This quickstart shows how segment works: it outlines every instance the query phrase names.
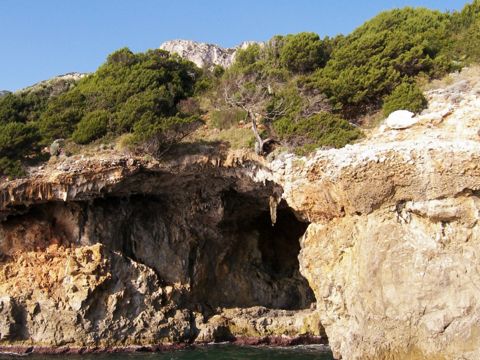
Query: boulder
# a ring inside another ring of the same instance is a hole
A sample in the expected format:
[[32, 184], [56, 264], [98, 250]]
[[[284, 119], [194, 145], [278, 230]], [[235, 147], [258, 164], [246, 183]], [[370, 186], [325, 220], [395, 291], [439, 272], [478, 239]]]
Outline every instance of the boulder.
[[391, 129], [399, 130], [408, 128], [412, 126], [418, 122], [418, 118], [415, 118], [413, 113], [409, 111], [405, 110], [397, 110], [389, 115], [389, 116], [385, 122], [386, 125]]

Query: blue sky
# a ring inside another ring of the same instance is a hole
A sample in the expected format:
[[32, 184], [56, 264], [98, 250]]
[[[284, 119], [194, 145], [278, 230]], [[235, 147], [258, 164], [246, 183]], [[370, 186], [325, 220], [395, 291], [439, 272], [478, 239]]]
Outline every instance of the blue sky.
[[56, 75], [74, 71], [85, 72], [94, 71], [113, 50], [126, 46], [137, 52], [158, 47], [163, 41], [178, 38], [217, 43], [222, 46], [233, 46], [245, 40], [268, 40], [272, 35], [313, 31], [323, 36], [349, 32], [382, 10], [406, 6], [422, 6], [443, 10], [461, 9], [469, 1], [463, 0], [268, 0], [0, 0], [0, 23], [2, 34], [0, 38], [0, 89], [15, 90]]

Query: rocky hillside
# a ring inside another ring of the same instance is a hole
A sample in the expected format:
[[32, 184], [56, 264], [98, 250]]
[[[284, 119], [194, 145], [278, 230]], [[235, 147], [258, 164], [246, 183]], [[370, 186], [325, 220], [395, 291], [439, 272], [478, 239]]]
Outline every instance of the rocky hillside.
[[256, 42], [244, 42], [233, 48], [223, 48], [215, 44], [203, 43], [187, 40], [171, 40], [161, 44], [160, 49], [167, 51], [171, 53], [175, 53], [188, 60], [191, 61], [201, 68], [210, 68], [216, 65], [226, 68], [230, 67], [234, 63], [236, 52], [237, 54], [238, 49], [243, 49]]
[[99, 143], [126, 148], [135, 153], [159, 157], [187, 141], [216, 143], [233, 148], [253, 148], [258, 155], [267, 156], [275, 146], [300, 154], [308, 154], [318, 148], [340, 148], [364, 138], [363, 121], [381, 112], [386, 115], [401, 109], [419, 113], [428, 105], [420, 86], [462, 67], [480, 61], [475, 50], [480, 27], [477, 23], [480, 3], [476, 0], [458, 12], [442, 12], [424, 8], [393, 9], [379, 14], [347, 35], [323, 38], [312, 32], [274, 36], [264, 43], [225, 49], [212, 45], [179, 40], [166, 43], [160, 48], [137, 53], [125, 48], [112, 52], [96, 71], [78, 82], [76, 74], [36, 85], [31, 89], [4, 96], [0, 100], [0, 157], [0, 177], [16, 178], [24, 176], [28, 167], [48, 159], [41, 150], [59, 139], [64, 139], [70, 152], [81, 153], [88, 147]]
[[56, 76], [50, 79], [39, 82], [33, 85], [27, 87], [18, 91], [17, 94], [33, 93], [37, 93], [48, 94], [49, 97], [54, 97], [60, 94], [65, 92], [74, 86], [79, 80], [88, 74], [83, 73], [79, 73], [73, 72], [62, 75]]
[[480, 80], [478, 70], [474, 68], [455, 74], [425, 93], [430, 106], [412, 120], [409, 126], [401, 130], [384, 125], [372, 130], [362, 142], [339, 149], [319, 150], [307, 158], [283, 153], [266, 159], [244, 151], [233, 152], [213, 146], [192, 154], [179, 154], [157, 161], [123, 155], [111, 150], [102, 150], [91, 156], [60, 157], [39, 168], [31, 168], [29, 177], [0, 184], [0, 253], [0, 344], [5, 349], [67, 350], [72, 351], [146, 346], [189, 342], [232, 341], [252, 343], [323, 342], [327, 339], [337, 359], [479, 359], [480, 275], [477, 264], [480, 256], [479, 199], [480, 181], [479, 105]]

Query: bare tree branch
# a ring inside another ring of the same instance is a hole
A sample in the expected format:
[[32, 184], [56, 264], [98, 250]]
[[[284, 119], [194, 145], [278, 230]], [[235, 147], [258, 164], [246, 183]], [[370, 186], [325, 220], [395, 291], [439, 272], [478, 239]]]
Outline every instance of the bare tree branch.
[[265, 155], [264, 146], [264, 141], [260, 135], [257, 124], [257, 114], [261, 116], [266, 101], [269, 96], [269, 89], [263, 87], [261, 83], [256, 84], [248, 81], [249, 80], [242, 76], [237, 78], [232, 82], [226, 84], [224, 88], [224, 99], [227, 104], [231, 106], [240, 108], [246, 112], [246, 117], [250, 119], [256, 142], [255, 147], [256, 154]]

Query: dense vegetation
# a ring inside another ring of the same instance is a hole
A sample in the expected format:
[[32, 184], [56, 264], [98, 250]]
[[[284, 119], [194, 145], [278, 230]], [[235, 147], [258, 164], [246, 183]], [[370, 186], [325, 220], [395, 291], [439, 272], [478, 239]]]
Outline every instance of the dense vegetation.
[[[447, 73], [470, 63], [480, 61], [480, 0], [475, 0], [460, 12], [444, 13], [424, 8], [404, 8], [381, 13], [348, 35], [321, 39], [316, 34], [308, 33], [275, 37], [262, 46], [254, 45], [239, 53], [236, 64], [226, 71], [219, 84], [224, 94], [230, 94], [226, 106], [241, 108], [259, 116], [249, 116], [252, 121], [260, 121], [265, 125], [267, 134], [285, 144], [297, 147], [334, 146], [341, 147], [361, 136], [360, 131], [342, 119], [355, 123], [363, 116], [382, 109], [385, 116], [398, 109], [420, 112], [428, 104], [417, 84], [429, 79], [442, 77]], [[338, 126], [328, 127], [327, 142], [317, 135], [326, 128], [320, 120], [328, 116]], [[220, 98], [218, 91], [214, 96]]]
[[427, 106], [427, 101], [423, 94], [421, 90], [416, 84], [404, 82], [395, 88], [391, 94], [385, 97], [383, 107], [383, 113], [386, 118], [393, 112], [397, 110], [408, 110], [414, 113], [418, 113], [422, 110]]
[[355, 118], [359, 112], [364, 113], [380, 106], [384, 97], [389, 94], [401, 83], [420, 74], [424, 74], [431, 77], [440, 75], [446, 72], [449, 66], [444, 57], [439, 55], [444, 40], [447, 36], [448, 15], [426, 9], [406, 8], [382, 13], [356, 30], [351, 34], [340, 41], [332, 53], [330, 59], [325, 67], [317, 71], [313, 76], [313, 85], [317, 87], [328, 96], [334, 108], [349, 118]]
[[478, 62], [480, 61], [480, 0], [475, 0], [471, 4], [467, 4], [461, 12], [456, 12], [451, 15], [451, 20], [449, 26], [449, 40], [445, 47], [445, 52], [454, 60], [461, 64], [468, 64]]
[[154, 125], [167, 122], [170, 117], [176, 116], [178, 112], [176, 106], [181, 99], [185, 99], [193, 94], [195, 82], [200, 73], [192, 63], [170, 55], [161, 50], [152, 50], [145, 53], [134, 54], [126, 48], [117, 51], [109, 56], [106, 63], [93, 74], [81, 80], [75, 88], [51, 100], [39, 119], [39, 128], [43, 139], [48, 142], [58, 138], [67, 138], [74, 134], [74, 141], [84, 144], [101, 137], [107, 133], [118, 134], [134, 131], [137, 121]]
[[[171, 143], [171, 138], [177, 139], [177, 133], [184, 134], [186, 128], [191, 131], [193, 124], [198, 124], [199, 118], [193, 114], [184, 114], [176, 108], [181, 100], [193, 96], [196, 80], [201, 76], [201, 70], [196, 68], [194, 64], [160, 50], [154, 50], [136, 54], [127, 49], [120, 49], [109, 56], [106, 62], [95, 73], [80, 80], [74, 87], [54, 96], [48, 91], [27, 91], [16, 94], [8, 94], [0, 99], [0, 173], [18, 175], [21, 171], [19, 167], [19, 160], [33, 160], [38, 153], [39, 147], [47, 145], [56, 139], [71, 139], [79, 144], [86, 144], [108, 135], [116, 136], [126, 133], [132, 133], [130, 141], [132, 145], [148, 142], [158, 144], [148, 149], [154, 154], [160, 151]], [[154, 138], [163, 140], [157, 142]]]
[[459, 12], [444, 13], [423, 8], [406, 8], [383, 12], [348, 35], [322, 38], [313, 33], [276, 36], [264, 44], [255, 44], [238, 52], [235, 64], [230, 68], [199, 69], [192, 63], [160, 50], [136, 54], [125, 48], [114, 52], [97, 71], [73, 84], [67, 83], [52, 91], [49, 87], [3, 95], [0, 99], [0, 174], [20, 175], [23, 163], [39, 160], [41, 148], [60, 138], [83, 145], [100, 141], [113, 141], [120, 136], [130, 147], [159, 156], [197, 128], [201, 118], [207, 119], [209, 126], [229, 134], [240, 124], [253, 127], [257, 152], [264, 154], [270, 151], [264, 146], [273, 142], [304, 152], [319, 147], [340, 147], [361, 137], [358, 121], [362, 116], [382, 109], [385, 116], [399, 108], [419, 112], [426, 106], [426, 101], [418, 85], [422, 80], [440, 77], [448, 72], [480, 60], [480, 0], [475, 0]]

